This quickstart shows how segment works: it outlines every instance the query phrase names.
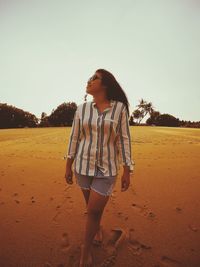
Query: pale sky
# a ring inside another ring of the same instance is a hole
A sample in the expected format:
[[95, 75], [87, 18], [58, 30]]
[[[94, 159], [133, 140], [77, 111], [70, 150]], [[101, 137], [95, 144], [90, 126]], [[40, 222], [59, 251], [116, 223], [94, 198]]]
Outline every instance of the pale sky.
[[[51, 111], [63, 102], [74, 101], [78, 104], [84, 102], [85, 88], [88, 78], [99, 68], [103, 68], [112, 72], [127, 94], [130, 105], [130, 113], [134, 110], [141, 99], [152, 102], [155, 109], [163, 113], [168, 113], [180, 119], [195, 121], [200, 120], [200, 18], [200, 1], [196, 0], [151, 0], [103, 0], [99, 1], [93, 0], [59, 0], [55, 1], [49, 0], [0, 0], [0, 102], [9, 104], [33, 113], [39, 118], [43, 111], [50, 115]], [[87, 96], [88, 101], [92, 100], [92, 95]]]

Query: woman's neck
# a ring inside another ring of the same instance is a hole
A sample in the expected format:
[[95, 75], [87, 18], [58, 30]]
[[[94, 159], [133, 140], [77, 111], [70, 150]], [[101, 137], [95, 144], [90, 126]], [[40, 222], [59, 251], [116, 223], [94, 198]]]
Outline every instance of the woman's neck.
[[110, 102], [110, 101], [104, 98], [98, 98], [100, 97], [97, 98], [93, 97], [93, 103], [94, 101], [96, 105], [97, 104], [99, 106], [103, 106], [111, 103]]

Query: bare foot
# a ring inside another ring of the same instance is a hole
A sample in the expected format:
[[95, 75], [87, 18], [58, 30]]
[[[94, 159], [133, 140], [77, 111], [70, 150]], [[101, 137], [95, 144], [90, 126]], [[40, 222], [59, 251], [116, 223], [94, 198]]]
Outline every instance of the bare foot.
[[100, 245], [102, 243], [103, 237], [103, 227], [104, 226], [100, 225], [99, 229], [96, 234], [93, 241], [93, 244], [98, 245]]
[[91, 251], [90, 251], [88, 256], [85, 256], [83, 252], [84, 252], [84, 246], [85, 245], [81, 244], [81, 251], [80, 260], [79, 267], [92, 267], [93, 265], [93, 260], [92, 256]]

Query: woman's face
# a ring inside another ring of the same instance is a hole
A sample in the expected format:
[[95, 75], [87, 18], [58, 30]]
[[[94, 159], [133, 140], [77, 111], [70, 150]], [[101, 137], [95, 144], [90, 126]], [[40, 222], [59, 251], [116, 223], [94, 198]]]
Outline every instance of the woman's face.
[[101, 74], [97, 72], [92, 76], [90, 77], [87, 83], [86, 90], [87, 93], [92, 95], [99, 92], [103, 90], [104, 88], [102, 84], [101, 78]]

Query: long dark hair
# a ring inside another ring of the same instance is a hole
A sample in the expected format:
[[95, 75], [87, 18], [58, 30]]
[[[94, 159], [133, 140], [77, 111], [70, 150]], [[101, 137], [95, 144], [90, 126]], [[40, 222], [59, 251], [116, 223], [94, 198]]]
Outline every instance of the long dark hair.
[[129, 103], [126, 94], [120, 85], [118, 81], [117, 81], [112, 73], [104, 69], [97, 69], [96, 72], [100, 73], [102, 78], [102, 85], [106, 86], [106, 91], [107, 99], [110, 100], [114, 100], [123, 102], [125, 104], [128, 114], [128, 118], [130, 114], [129, 111]]

